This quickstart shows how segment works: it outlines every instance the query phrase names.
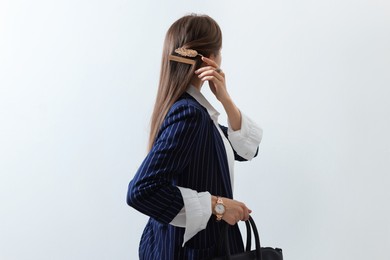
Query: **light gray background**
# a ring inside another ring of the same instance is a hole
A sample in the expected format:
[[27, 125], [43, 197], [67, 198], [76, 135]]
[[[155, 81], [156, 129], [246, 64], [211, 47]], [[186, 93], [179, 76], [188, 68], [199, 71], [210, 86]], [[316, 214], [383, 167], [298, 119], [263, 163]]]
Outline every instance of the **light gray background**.
[[[390, 83], [390, 2], [385, 0], [271, 1], [129, 1], [122, 0], [96, 1], [77, 0], [55, 1], [0, 0], [0, 259], [62, 259], [73, 260], [96, 259], [137, 259], [138, 243], [147, 218], [125, 204], [127, 185], [145, 156], [149, 121], [158, 82], [163, 38], [170, 24], [183, 15], [192, 12], [208, 14], [217, 20], [224, 33], [222, 69], [226, 72], [229, 91], [239, 107], [263, 127], [264, 135], [258, 158], [250, 162], [236, 165], [235, 196], [253, 209], [253, 215], [258, 224], [264, 246], [281, 246], [287, 260], [369, 259], [390, 260], [389, 188], [390, 156], [389, 88]], [[205, 92], [219, 110], [224, 112], [205, 86]]]

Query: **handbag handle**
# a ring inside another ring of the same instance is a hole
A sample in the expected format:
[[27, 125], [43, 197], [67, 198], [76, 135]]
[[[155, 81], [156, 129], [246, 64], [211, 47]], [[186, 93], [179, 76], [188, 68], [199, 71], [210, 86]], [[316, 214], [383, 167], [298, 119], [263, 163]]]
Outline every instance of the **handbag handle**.
[[[251, 231], [252, 229], [255, 238], [256, 254], [256, 259], [261, 260], [262, 260], [261, 247], [260, 243], [260, 239], [257, 228], [253, 219], [250, 215], [249, 220], [245, 221], [246, 227], [247, 236], [246, 245], [246, 250], [248, 253], [251, 249]], [[226, 222], [225, 225], [223, 229], [222, 238], [220, 242], [219, 251], [221, 252], [223, 242], [225, 244], [226, 254], [226, 259], [230, 260], [231, 259], [229, 242], [228, 241], [228, 230], [229, 226]]]

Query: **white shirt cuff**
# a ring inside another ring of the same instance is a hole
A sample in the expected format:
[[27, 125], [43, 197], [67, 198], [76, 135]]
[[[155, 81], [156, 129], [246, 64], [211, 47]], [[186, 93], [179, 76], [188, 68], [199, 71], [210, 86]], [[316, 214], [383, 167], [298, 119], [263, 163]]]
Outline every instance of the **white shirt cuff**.
[[251, 160], [255, 155], [258, 147], [262, 139], [263, 131], [261, 127], [260, 127], [248, 117], [245, 114], [241, 113], [241, 130], [233, 131], [230, 125], [230, 122], [228, 122], [228, 138], [237, 154], [246, 159], [247, 160]]
[[208, 222], [212, 213], [211, 208], [211, 194], [208, 192], [198, 192], [194, 190], [188, 188], [178, 187], [183, 198], [184, 204], [183, 208], [170, 223], [172, 225], [185, 228], [185, 231], [183, 241], [183, 245], [200, 231], [206, 228]]

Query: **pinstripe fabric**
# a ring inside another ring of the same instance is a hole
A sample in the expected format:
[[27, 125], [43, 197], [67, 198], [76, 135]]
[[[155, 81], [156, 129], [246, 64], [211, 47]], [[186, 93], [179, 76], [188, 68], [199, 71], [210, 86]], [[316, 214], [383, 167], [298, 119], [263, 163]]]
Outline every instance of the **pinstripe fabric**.
[[[176, 186], [186, 187], [200, 192], [207, 191], [214, 195], [232, 198], [232, 192], [225, 148], [221, 137], [205, 108], [189, 95], [185, 93], [170, 109], [161, 127], [154, 145], [142, 163], [128, 188], [127, 203], [134, 208], [150, 217], [141, 238], [139, 249], [139, 258], [145, 260], [180, 260], [187, 259], [191, 260], [208, 258], [215, 255], [215, 245], [219, 238], [220, 222], [216, 222], [214, 216], [210, 218], [207, 227], [192, 238], [182, 248], [184, 228], [176, 227], [168, 224], [178, 213], [184, 205], [180, 191]], [[240, 233], [236, 224], [229, 232], [232, 253], [243, 252], [243, 247]], [[239, 157], [235, 152], [236, 160], [245, 160]], [[227, 134], [226, 128], [221, 129]]]

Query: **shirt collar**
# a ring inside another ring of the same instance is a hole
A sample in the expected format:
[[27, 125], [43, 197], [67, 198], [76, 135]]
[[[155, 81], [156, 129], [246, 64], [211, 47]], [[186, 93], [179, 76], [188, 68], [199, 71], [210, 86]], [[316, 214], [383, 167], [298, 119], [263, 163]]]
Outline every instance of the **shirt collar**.
[[208, 101], [199, 90], [192, 85], [190, 85], [187, 90], [187, 93], [193, 97], [199, 104], [206, 108], [206, 109], [212, 120], [217, 122], [218, 121], [218, 117], [220, 114]]

